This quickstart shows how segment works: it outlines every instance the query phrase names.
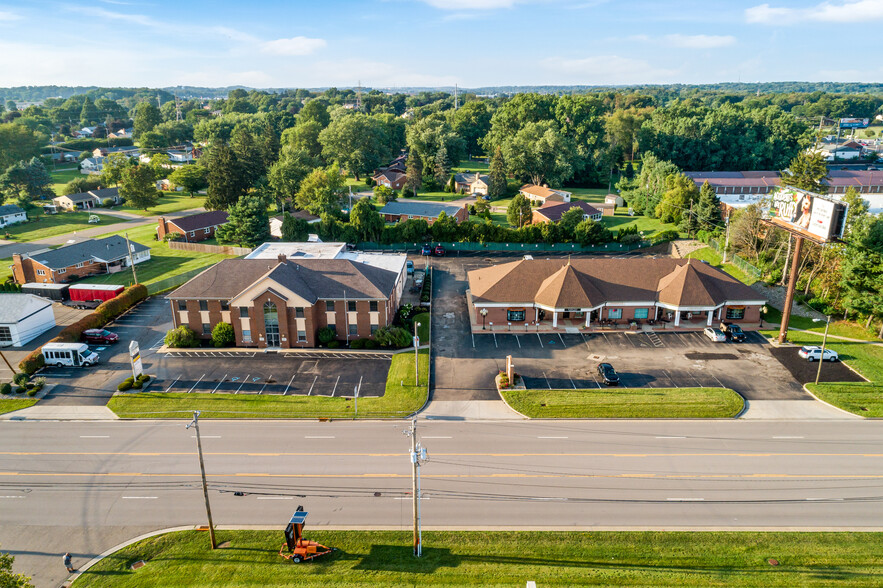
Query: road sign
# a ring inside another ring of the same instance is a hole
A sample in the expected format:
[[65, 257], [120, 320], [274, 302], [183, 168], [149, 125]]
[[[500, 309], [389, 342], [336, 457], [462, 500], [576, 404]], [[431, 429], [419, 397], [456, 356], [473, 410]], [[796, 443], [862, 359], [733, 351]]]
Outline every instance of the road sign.
[[129, 349], [131, 363], [132, 367], [133, 375], [136, 378], [143, 374], [143, 367], [138, 343], [134, 340], [130, 342]]

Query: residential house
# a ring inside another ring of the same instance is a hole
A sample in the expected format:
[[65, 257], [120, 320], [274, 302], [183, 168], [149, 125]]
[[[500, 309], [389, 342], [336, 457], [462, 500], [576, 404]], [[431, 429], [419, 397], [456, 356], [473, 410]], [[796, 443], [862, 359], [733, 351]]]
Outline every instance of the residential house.
[[384, 170], [375, 174], [372, 178], [376, 184], [395, 190], [401, 190], [405, 185], [407, 178], [405, 173], [393, 170]]
[[108, 155], [117, 153], [126, 155], [132, 158], [136, 158], [139, 156], [140, 152], [138, 148], [133, 146], [116, 146], [112, 147], [103, 147], [95, 148], [92, 152], [94, 158], [106, 158]]
[[[277, 215], [269, 219], [270, 231], [271, 236], [280, 239], [283, 237], [282, 233], [283, 215]], [[288, 213], [293, 217], [303, 219], [309, 224], [314, 224], [320, 222], [322, 218], [311, 214], [303, 210], [299, 210]]]
[[171, 163], [192, 163], [199, 155], [199, 151], [189, 147], [185, 149], [178, 149], [170, 150], [166, 152], [169, 157]]
[[44, 298], [32, 294], [12, 293], [0, 294], [0, 347], [20, 347], [56, 326], [52, 302]]
[[228, 215], [227, 211], [210, 211], [173, 219], [168, 219], [159, 216], [157, 230], [157, 240], [164, 240], [166, 235], [176, 233], [180, 235], [182, 240], [186, 242], [198, 242], [215, 237], [217, 229], [227, 223]]
[[23, 209], [16, 205], [2, 205], [0, 208], [0, 229], [10, 225], [28, 221], [27, 214]]
[[125, 129], [121, 129], [115, 132], [111, 132], [108, 134], [108, 138], [131, 138], [133, 135], [133, 128], [127, 128]]
[[856, 141], [850, 141], [840, 144], [826, 144], [817, 148], [815, 151], [821, 153], [828, 162], [860, 159], [864, 153], [865, 147]]
[[132, 262], [136, 264], [150, 260], [150, 248], [130, 240], [128, 248], [126, 238], [118, 236], [112, 236], [99, 239], [90, 239], [55, 249], [29, 253], [13, 254], [13, 277], [18, 284], [35, 283], [64, 283], [86, 276], [107, 273], [115, 273], [129, 267]]
[[570, 202], [572, 193], [566, 191], [550, 189], [546, 186], [539, 186], [532, 184], [525, 184], [519, 189], [519, 193], [523, 195], [534, 203], [541, 206], [548, 202]]
[[469, 216], [468, 209], [464, 206], [415, 201], [393, 201], [387, 203], [379, 212], [386, 222], [397, 222], [412, 219], [419, 219], [426, 220], [430, 225], [434, 223], [443, 211], [447, 216], [455, 218], [457, 223], [468, 221]]
[[656, 328], [700, 329], [724, 320], [739, 323], [745, 328], [757, 328], [760, 322], [760, 310], [766, 302], [759, 294], [723, 271], [694, 259], [650, 258], [580, 258], [576, 259], [526, 259], [468, 271], [467, 303], [474, 331], [512, 324], [520, 328], [535, 330], [573, 328], [585, 329], [614, 326], [628, 327], [640, 323]]
[[87, 158], [80, 162], [79, 169], [82, 174], [98, 174], [102, 171], [106, 157], [92, 157], [91, 158]]
[[236, 347], [282, 348], [313, 347], [317, 346], [317, 330], [330, 327], [340, 341], [371, 337], [378, 329], [392, 323], [399, 301], [395, 295], [396, 273], [347, 259], [307, 259], [289, 260], [283, 254], [274, 259], [226, 259], [209, 268], [183, 285], [168, 296], [175, 326], [187, 325], [204, 339], [210, 338], [212, 330], [218, 323], [225, 322], [233, 325]]
[[474, 194], [487, 195], [488, 193], [490, 180], [489, 175], [477, 173], [459, 173], [454, 175], [455, 189], [458, 192], [463, 191], [469, 194]]
[[605, 196], [605, 203], [611, 203], [618, 207], [624, 206], [624, 200], [621, 195], [610, 193]]
[[73, 131], [71, 134], [74, 138], [88, 138], [92, 137], [96, 128], [97, 127], [84, 127], [78, 130]]
[[60, 196], [52, 199], [53, 204], [58, 208], [69, 211], [86, 210], [102, 206], [105, 199], [110, 199], [116, 204], [120, 202], [119, 188], [115, 187], [111, 188], [97, 189], [86, 192]]
[[583, 218], [596, 221], [600, 221], [602, 217], [602, 212], [593, 206], [583, 201], [577, 200], [565, 203], [559, 203], [551, 202], [542, 207], [533, 209], [532, 214], [532, 223], [559, 222], [563, 215], [570, 210], [574, 208], [580, 209], [583, 213]]

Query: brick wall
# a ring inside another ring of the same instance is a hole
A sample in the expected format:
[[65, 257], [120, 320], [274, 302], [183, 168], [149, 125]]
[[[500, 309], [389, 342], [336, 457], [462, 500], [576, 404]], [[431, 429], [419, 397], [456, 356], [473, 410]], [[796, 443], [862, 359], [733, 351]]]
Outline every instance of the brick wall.
[[[18, 254], [13, 254], [13, 276], [16, 282], [22, 284], [30, 282], [49, 283], [60, 283], [78, 277], [84, 277], [97, 274], [105, 273], [105, 266], [99, 263], [91, 262], [85, 262], [83, 267], [70, 266], [60, 273], [49, 268], [31, 258], [23, 258]], [[44, 271], [43, 275], [39, 275], [37, 271]]]

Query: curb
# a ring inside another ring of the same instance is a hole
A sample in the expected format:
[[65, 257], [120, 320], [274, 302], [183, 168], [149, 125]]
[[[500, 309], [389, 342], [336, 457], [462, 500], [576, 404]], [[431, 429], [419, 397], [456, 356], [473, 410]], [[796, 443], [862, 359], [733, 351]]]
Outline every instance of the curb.
[[821, 399], [814, 394], [808, 389], [806, 384], [803, 384], [802, 389], [807, 393], [813, 398], [817, 401], [830, 407], [853, 418], [865, 419], [869, 418], [848, 411], [840, 408], [829, 403]]

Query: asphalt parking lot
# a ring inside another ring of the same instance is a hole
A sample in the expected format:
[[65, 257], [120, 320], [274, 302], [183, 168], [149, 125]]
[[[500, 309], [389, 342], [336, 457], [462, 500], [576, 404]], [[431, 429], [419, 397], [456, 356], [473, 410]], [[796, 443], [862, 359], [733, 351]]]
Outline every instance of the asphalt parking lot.
[[369, 355], [348, 354], [343, 356], [331, 356], [327, 354], [276, 354], [203, 351], [193, 350], [166, 354], [156, 359], [153, 371], [157, 376], [148, 389], [155, 392], [301, 395], [339, 397], [352, 397], [358, 387], [360, 397], [379, 397], [384, 395], [387, 375], [391, 362], [391, 354]]

